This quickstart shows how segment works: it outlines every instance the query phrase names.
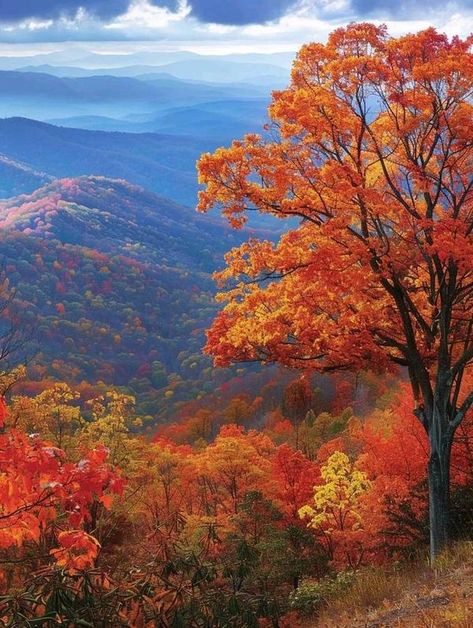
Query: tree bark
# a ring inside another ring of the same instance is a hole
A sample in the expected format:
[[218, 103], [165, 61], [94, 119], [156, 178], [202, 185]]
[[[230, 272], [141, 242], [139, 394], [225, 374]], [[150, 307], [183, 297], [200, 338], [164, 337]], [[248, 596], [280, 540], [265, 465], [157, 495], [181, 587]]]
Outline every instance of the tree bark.
[[430, 561], [433, 566], [435, 560], [449, 539], [450, 533], [450, 455], [453, 437], [448, 429], [440, 435], [435, 427], [436, 421], [434, 416], [432, 428], [429, 434], [431, 451], [428, 466], [430, 548]]

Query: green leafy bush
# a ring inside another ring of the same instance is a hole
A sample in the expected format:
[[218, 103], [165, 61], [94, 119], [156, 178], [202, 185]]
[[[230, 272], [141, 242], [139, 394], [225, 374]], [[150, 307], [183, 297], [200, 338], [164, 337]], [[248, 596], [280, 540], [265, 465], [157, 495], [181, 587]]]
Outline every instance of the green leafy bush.
[[339, 595], [350, 588], [355, 581], [356, 577], [355, 573], [351, 571], [339, 572], [336, 576], [327, 576], [319, 580], [309, 579], [302, 581], [298, 588], [290, 594], [289, 604], [291, 608], [305, 615], [316, 614], [321, 607], [330, 599]]

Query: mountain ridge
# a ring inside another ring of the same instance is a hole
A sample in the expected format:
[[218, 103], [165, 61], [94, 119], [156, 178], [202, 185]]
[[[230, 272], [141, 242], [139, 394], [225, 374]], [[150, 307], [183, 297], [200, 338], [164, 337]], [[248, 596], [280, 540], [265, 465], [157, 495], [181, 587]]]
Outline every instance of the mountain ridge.
[[[192, 399], [202, 392], [213, 390], [228, 375], [213, 370], [209, 359], [202, 355], [204, 332], [216, 310], [214, 299], [215, 287], [210, 273], [223, 265], [224, 252], [248, 238], [248, 231], [235, 232], [218, 220], [202, 215], [122, 180], [93, 176], [55, 180], [33, 192], [0, 202], [1, 255], [10, 285], [16, 294], [10, 312], [21, 325], [29, 325], [38, 330], [37, 354], [31, 376], [40, 379], [46, 375], [78, 383], [85, 381], [125, 387], [138, 398], [138, 412], [163, 419], [172, 415], [175, 403]], [[173, 403], [166, 399], [164, 391], [172, 389]]]
[[33, 169], [41, 171], [54, 178], [71, 177], [94, 174], [114, 178], [120, 178], [141, 186], [181, 204], [194, 205], [198, 188], [195, 173], [195, 161], [203, 150], [211, 150], [216, 144], [183, 136], [178, 139], [170, 134], [143, 133], [138, 134], [113, 131], [87, 130], [53, 125], [23, 117], [0, 118], [0, 153], [14, 160], [26, 163]]
[[14, 196], [20, 193], [26, 193], [31, 192], [38, 187], [52, 180], [54, 178], [42, 171], [36, 169], [24, 162], [13, 159], [7, 155], [0, 154], [0, 199]]

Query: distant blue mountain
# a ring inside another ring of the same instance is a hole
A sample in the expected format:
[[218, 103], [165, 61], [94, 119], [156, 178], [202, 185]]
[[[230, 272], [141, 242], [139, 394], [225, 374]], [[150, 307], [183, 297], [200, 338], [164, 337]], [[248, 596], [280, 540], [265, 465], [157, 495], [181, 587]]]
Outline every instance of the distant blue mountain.
[[[196, 171], [196, 162], [200, 155], [230, 141], [233, 136], [225, 124], [221, 131], [229, 134], [227, 138], [195, 137], [177, 134], [112, 132], [63, 127], [23, 118], [0, 119], [0, 153], [13, 162], [21, 162], [27, 169], [20, 178], [17, 168], [13, 168], [2, 181], [0, 188], [0, 197], [29, 192], [40, 184], [55, 178], [95, 175], [124, 179], [178, 203], [192, 207], [196, 205], [198, 187]], [[250, 221], [250, 225], [280, 231], [283, 227], [282, 223], [270, 217], [255, 214]], [[208, 116], [207, 123], [211, 126], [212, 107], [217, 107], [216, 103], [208, 103], [201, 113]], [[241, 129], [250, 132], [258, 129], [251, 128], [249, 123], [240, 121]], [[237, 126], [232, 119], [233, 130], [237, 131]]]
[[141, 120], [133, 120], [132, 115], [124, 119], [117, 119], [104, 116], [79, 116], [67, 118], [54, 118], [47, 121], [52, 124], [92, 130], [121, 131], [136, 133], [154, 132], [214, 140], [218, 143], [226, 143], [249, 132], [255, 132], [260, 131], [267, 114], [268, 99], [242, 100], [233, 100], [208, 102], [186, 107], [171, 108], [164, 111], [147, 116], [140, 116]]
[[260, 98], [267, 90], [253, 87], [217, 85], [181, 80], [165, 74], [151, 80], [144, 80], [128, 77], [106, 76], [92, 76], [76, 78], [64, 78], [36, 72], [0, 71], [0, 116], [18, 115], [39, 119], [88, 115], [111, 117], [120, 117], [132, 113], [150, 113], [180, 106], [187, 106], [212, 101]]
[[27, 163], [32, 169], [42, 171], [53, 177], [73, 177], [92, 174], [124, 179], [147, 188], [181, 203], [195, 205], [197, 188], [195, 162], [201, 152], [215, 148], [215, 142], [192, 138], [150, 133], [142, 134], [96, 131], [59, 127], [23, 118], [0, 119], [0, 153], [14, 160]]
[[51, 181], [54, 178], [45, 173], [35, 169], [28, 164], [14, 160], [10, 157], [0, 154], [0, 198], [7, 198], [14, 195], [31, 192], [40, 186]]
[[16, 69], [16, 71], [27, 73], [44, 73], [58, 77], [79, 78], [95, 76], [109, 76], [138, 78], [142, 80], [151, 80], [163, 77], [178, 78], [188, 81], [223, 84], [240, 83], [257, 86], [270, 85], [274, 88], [284, 86], [288, 81], [290, 69], [268, 63], [259, 62], [254, 64], [217, 59], [210, 61], [205, 57], [203, 57], [161, 65], [138, 65], [119, 67], [86, 68], [71, 66], [57, 66], [49, 64], [27, 65]]
[[247, 63], [237, 62], [232, 60], [215, 58], [210, 62], [205, 57], [178, 61], [158, 67], [158, 70], [186, 80], [193, 79], [217, 83], [227, 83], [238, 82], [259, 84], [259, 77], [264, 76], [271, 77], [275, 87], [279, 87], [287, 83], [289, 78], [289, 69], [268, 63], [257, 62]]

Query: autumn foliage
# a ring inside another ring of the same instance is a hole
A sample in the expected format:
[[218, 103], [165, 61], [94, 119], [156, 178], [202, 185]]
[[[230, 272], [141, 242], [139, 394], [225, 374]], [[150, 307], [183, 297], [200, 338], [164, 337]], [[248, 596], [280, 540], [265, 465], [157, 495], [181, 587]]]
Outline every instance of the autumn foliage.
[[[253, 627], [295, 628], [309, 624], [295, 592], [325, 582], [352, 582], [360, 569], [425, 555], [429, 536], [436, 552], [445, 533], [471, 539], [473, 492], [472, 333], [472, 113], [473, 63], [469, 40], [449, 39], [432, 29], [393, 40], [385, 27], [363, 24], [334, 31], [326, 44], [304, 45], [295, 62], [290, 87], [274, 94], [267, 135], [251, 135], [200, 159], [201, 211], [218, 204], [234, 226], [242, 226], [250, 209], [282, 218], [298, 218], [277, 242], [253, 239], [226, 254], [226, 268], [217, 275], [223, 306], [209, 331], [207, 349], [220, 367], [247, 360], [283, 365], [244, 379], [237, 374], [217, 387], [218, 375], [212, 374], [203, 390], [191, 390], [192, 402], [176, 404], [175, 420], [157, 425], [151, 439], [144, 413], [138, 410], [133, 390], [144, 390], [148, 410], [159, 392], [159, 409], [182, 395], [184, 369], [206, 368], [183, 351], [180, 373], [168, 373], [149, 343], [145, 321], [127, 309], [115, 330], [79, 319], [80, 334], [69, 345], [100, 335], [109, 349], [144, 341], [147, 357], [129, 387], [76, 381], [83, 368], [64, 371], [66, 382], [46, 378], [41, 366], [33, 366], [34, 377], [14, 387], [18, 373], [0, 373], [8, 400], [0, 397], [0, 621], [7, 625]], [[146, 272], [135, 260], [88, 253], [92, 288], [87, 297], [98, 309], [124, 272], [146, 286]], [[66, 322], [77, 261], [66, 248], [53, 263], [61, 276], [51, 308], [58, 326]], [[450, 519], [439, 515], [438, 504], [452, 507]]]
[[[338, 414], [317, 407], [323, 397], [307, 382], [294, 381], [280, 397], [279, 408], [264, 408], [266, 401], [256, 400], [259, 411], [237, 413], [238, 423], [228, 423], [224, 411], [218, 421], [209, 407], [206, 420], [215, 425], [215, 437], [195, 431], [194, 423], [185, 417], [181, 430], [162, 431], [152, 443], [135, 432], [133, 399], [115, 390], [81, 404], [80, 394], [59, 383], [33, 397], [12, 396], [9, 409], [2, 405], [4, 428], [0, 437], [3, 498], [0, 554], [3, 559], [4, 614], [13, 616], [14, 606], [7, 592], [23, 588], [53, 606], [58, 590], [67, 592], [69, 603], [58, 614], [69, 619], [80, 609], [91, 621], [152, 622], [163, 616], [171, 622], [182, 616], [190, 627], [222, 616], [244, 624], [265, 617], [284, 622], [304, 621], [289, 606], [289, 593], [303, 581], [404, 558], [423, 547], [426, 536], [427, 494], [425, 466], [429, 451], [426, 434], [413, 412], [410, 388], [366, 374], [360, 380], [358, 394], [366, 400], [369, 388], [377, 391], [378, 399], [357, 417], [349, 407]], [[473, 425], [469, 416], [453, 448], [453, 491], [467, 491], [473, 477], [471, 449]], [[40, 603], [24, 602], [25, 609], [35, 618], [47, 612]], [[303, 406], [304, 417], [294, 421], [283, 414]], [[28, 436], [21, 427], [36, 426], [48, 437], [32, 432]], [[240, 408], [241, 396], [228, 406]], [[335, 397], [330, 404], [338, 411], [339, 401]], [[266, 421], [256, 430], [251, 423]], [[66, 451], [56, 445], [60, 439]]]
[[354, 24], [333, 31], [326, 44], [312, 43], [302, 47], [294, 64], [289, 88], [275, 93], [269, 111], [271, 122], [267, 136], [252, 134], [200, 159], [200, 182], [205, 184], [198, 205], [203, 212], [218, 205], [235, 228], [243, 225], [250, 210], [284, 219], [299, 218], [298, 226], [290, 226], [277, 242], [253, 239], [226, 254], [226, 267], [216, 278], [227, 289], [218, 296], [224, 305], [209, 331], [207, 349], [221, 366], [240, 361], [276, 362], [291, 367], [326, 371], [371, 368], [385, 373], [400, 365], [406, 367], [414, 397], [413, 409], [429, 436], [428, 476], [429, 480], [431, 560], [449, 538], [449, 493], [451, 450], [455, 432], [473, 403], [473, 393], [465, 385], [464, 373], [473, 360], [473, 329], [471, 324], [473, 248], [472, 125], [473, 58], [470, 39], [450, 38], [431, 29], [391, 39], [385, 26]]

